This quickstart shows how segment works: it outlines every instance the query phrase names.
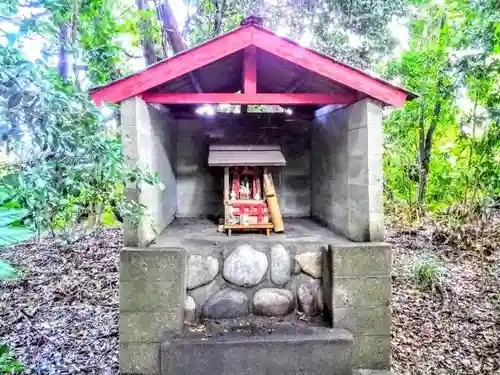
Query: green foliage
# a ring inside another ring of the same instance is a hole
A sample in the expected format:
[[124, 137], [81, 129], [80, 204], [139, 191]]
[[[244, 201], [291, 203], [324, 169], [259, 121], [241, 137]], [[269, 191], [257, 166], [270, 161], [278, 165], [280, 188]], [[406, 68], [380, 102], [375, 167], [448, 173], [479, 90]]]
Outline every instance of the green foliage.
[[[158, 177], [125, 165], [121, 141], [113, 123], [90, 101], [87, 93], [81, 91], [78, 80], [62, 82], [49, 58], [41, 58], [36, 61], [28, 61], [20, 51], [22, 37], [16, 42], [0, 46], [0, 118], [7, 120], [2, 123], [3, 140], [13, 161], [3, 169], [1, 185], [8, 193], [11, 203], [16, 202], [27, 211], [21, 222], [35, 229], [39, 236], [46, 228], [72, 242], [81, 231], [93, 229], [101, 224], [101, 216], [107, 211], [106, 221], [110, 223], [109, 210], [136, 223], [144, 208], [137, 203], [125, 199], [124, 192], [126, 184], [160, 184]], [[65, 42], [57, 39], [57, 29], [50, 32], [44, 26], [71, 21], [74, 30], [73, 43], [83, 47], [83, 56], [87, 56], [89, 63], [88, 77], [98, 84], [114, 77], [117, 59], [117, 47], [112, 38], [118, 29], [106, 0], [97, 0], [93, 2], [84, 2], [78, 10], [63, 1], [54, 2], [50, 19], [37, 26], [37, 33], [43, 32], [46, 37], [53, 37], [54, 44], [69, 49]], [[100, 34], [101, 29], [106, 29], [106, 33]]]
[[[401, 58], [390, 63], [386, 68], [387, 77], [400, 80], [402, 84], [420, 95], [418, 100], [407, 103], [403, 109], [393, 111], [384, 122], [384, 129], [386, 133], [384, 163], [386, 181], [385, 190], [389, 211], [404, 204], [414, 216], [418, 210], [418, 187], [421, 180], [421, 147], [423, 143], [419, 129], [426, 132], [435, 124], [424, 202], [427, 211], [440, 212], [452, 205], [461, 204], [469, 213], [476, 202], [486, 197], [500, 194], [500, 135], [499, 131], [500, 93], [500, 60], [494, 55], [500, 43], [495, 25], [500, 21], [500, 16], [495, 6], [495, 0], [446, 0], [442, 5], [425, 1], [410, 16], [412, 35], [410, 49], [402, 54]], [[444, 25], [439, 24], [444, 18]]]
[[4, 344], [0, 344], [0, 374], [15, 374], [20, 373], [24, 370], [24, 366], [13, 358], [11, 351], [8, 346]]
[[296, 40], [308, 42], [308, 46], [329, 55], [362, 68], [372, 68], [381, 59], [391, 54], [396, 42], [390, 31], [390, 23], [394, 17], [403, 16], [408, 6], [404, 0], [387, 1], [383, 0], [368, 0], [355, 1], [331, 0], [302, 1], [296, 0], [278, 0], [271, 2], [267, 0], [194, 0], [184, 0], [185, 4], [196, 11], [188, 16], [188, 21], [184, 28], [187, 39], [194, 45], [226, 32], [238, 26], [242, 19], [251, 14], [263, 15], [266, 26]]
[[17, 278], [18, 275], [16, 270], [6, 262], [0, 259], [0, 280], [8, 280]]
[[421, 288], [425, 290], [433, 290], [443, 281], [445, 274], [446, 269], [444, 268], [442, 264], [430, 256], [426, 256], [416, 260], [411, 266], [410, 271], [410, 276], [414, 283]]

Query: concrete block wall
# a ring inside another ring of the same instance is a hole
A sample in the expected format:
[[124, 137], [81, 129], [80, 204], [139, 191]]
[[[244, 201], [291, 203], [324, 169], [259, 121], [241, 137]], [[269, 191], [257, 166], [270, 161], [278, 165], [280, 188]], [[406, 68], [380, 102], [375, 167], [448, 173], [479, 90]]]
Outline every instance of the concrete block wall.
[[281, 210], [284, 216], [293, 217], [302, 217], [310, 215], [310, 121], [284, 121], [274, 122], [267, 117], [260, 120], [216, 118], [178, 120], [177, 163], [177, 217], [196, 217], [214, 214], [223, 214], [222, 196], [223, 186], [223, 168], [209, 167], [207, 163], [208, 159], [208, 148], [211, 143], [218, 143], [280, 144], [288, 165], [278, 168], [271, 168]]
[[339, 231], [354, 241], [381, 241], [384, 237], [382, 202], [383, 176], [382, 167], [383, 140], [381, 104], [371, 99], [364, 99], [349, 106], [321, 114], [314, 120], [311, 132], [311, 214], [329, 226]]
[[390, 368], [391, 334], [391, 311], [390, 307], [391, 295], [391, 250], [388, 245], [381, 243], [369, 243], [357, 244], [353, 243], [345, 246], [331, 246], [323, 252], [324, 279], [323, 284], [325, 289], [324, 294], [325, 307], [330, 320], [333, 327], [347, 329], [354, 334], [353, 360], [353, 367], [359, 369], [366, 369], [385, 370]]
[[168, 111], [165, 107], [146, 104], [142, 99], [134, 97], [121, 102], [121, 123], [122, 141], [124, 145], [125, 162], [132, 166], [139, 166], [144, 170], [153, 173], [158, 173], [161, 181], [166, 188], [163, 190], [145, 183], [129, 185], [126, 191], [127, 197], [145, 205], [147, 209], [147, 215], [142, 218], [138, 227], [129, 223], [125, 223], [125, 244], [129, 246], [144, 246], [150, 243], [174, 218], [177, 206], [176, 159], [176, 134], [177, 128], [175, 120], [170, 116]]
[[120, 309], [119, 318], [120, 356], [120, 374], [149, 375], [160, 375], [160, 345], [171, 335], [178, 334], [183, 327], [186, 280], [187, 257], [184, 249], [164, 248], [126, 248], [120, 252]]

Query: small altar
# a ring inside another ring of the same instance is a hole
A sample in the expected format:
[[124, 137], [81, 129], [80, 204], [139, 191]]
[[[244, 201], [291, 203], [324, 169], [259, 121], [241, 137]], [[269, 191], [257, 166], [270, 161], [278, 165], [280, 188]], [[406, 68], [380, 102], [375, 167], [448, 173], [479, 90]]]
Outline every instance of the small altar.
[[208, 163], [210, 167], [224, 167], [223, 203], [224, 207], [224, 218], [221, 230], [225, 230], [230, 237], [233, 230], [241, 231], [256, 230], [264, 230], [268, 237], [271, 230], [278, 232], [285, 231], [271, 173], [267, 167], [278, 167], [287, 165], [279, 145], [210, 145]]

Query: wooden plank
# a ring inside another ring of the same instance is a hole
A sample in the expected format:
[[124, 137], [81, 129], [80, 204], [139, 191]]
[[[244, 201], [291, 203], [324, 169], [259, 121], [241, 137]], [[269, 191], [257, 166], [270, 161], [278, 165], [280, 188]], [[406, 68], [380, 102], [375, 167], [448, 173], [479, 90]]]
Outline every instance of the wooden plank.
[[256, 50], [256, 46], [250, 46], [245, 48], [244, 52], [243, 75], [243, 89], [245, 94], [257, 94], [257, 73]]
[[144, 71], [115, 82], [109, 85], [95, 91], [91, 95], [93, 100], [97, 103], [107, 102], [112, 103], [117, 103], [127, 98], [137, 95], [154, 87], [193, 71], [249, 46], [251, 43], [252, 34], [251, 27], [244, 27], [212, 40], [195, 48], [179, 54], [150, 67]]
[[406, 93], [398, 89], [355, 70], [345, 65], [336, 62], [311, 50], [302, 47], [292, 42], [276, 36], [276, 35], [253, 26], [253, 44], [262, 49], [276, 56], [298, 65], [344, 85], [364, 93], [374, 98], [397, 107], [401, 107], [404, 103], [407, 97]]
[[324, 94], [293, 93], [260, 93], [256, 94], [220, 93], [145, 93], [141, 95], [142, 99], [149, 103], [172, 104], [248, 104], [253, 105], [264, 104], [287, 105], [315, 105], [338, 104], [350, 104], [356, 101], [356, 95], [351, 93], [347, 93]]
[[246, 225], [234, 224], [226, 224], [224, 225], [224, 229], [258, 229], [273, 228], [273, 224], [272, 223], [268, 223], [266, 224], [250, 224]]

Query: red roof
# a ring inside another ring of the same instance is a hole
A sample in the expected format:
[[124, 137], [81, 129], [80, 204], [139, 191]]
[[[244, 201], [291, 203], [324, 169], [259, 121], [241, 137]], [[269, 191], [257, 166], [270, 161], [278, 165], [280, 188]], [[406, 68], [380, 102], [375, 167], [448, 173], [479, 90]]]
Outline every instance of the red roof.
[[[288, 39], [280, 37], [271, 31], [253, 22], [243, 22], [241, 26], [232, 31], [148, 67], [140, 72], [91, 90], [91, 96], [96, 103], [108, 102], [117, 103], [133, 96], [141, 96], [145, 101], [168, 104], [230, 103], [241, 104], [274, 104], [315, 106], [329, 104], [348, 104], [366, 97], [371, 97], [385, 104], [401, 107], [407, 99], [413, 99], [416, 95], [406, 90], [339, 61], [302, 46]], [[198, 91], [192, 81], [199, 82]], [[244, 92], [244, 94], [233, 94], [237, 92]]]

